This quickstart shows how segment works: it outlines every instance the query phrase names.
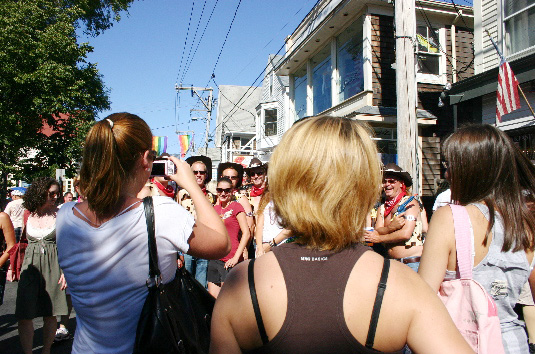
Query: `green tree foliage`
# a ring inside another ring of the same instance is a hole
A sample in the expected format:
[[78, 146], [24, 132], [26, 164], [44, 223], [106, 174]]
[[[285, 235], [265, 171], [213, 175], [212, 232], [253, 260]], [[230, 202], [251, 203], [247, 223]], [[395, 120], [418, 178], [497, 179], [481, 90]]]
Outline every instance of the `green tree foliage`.
[[[87, 61], [87, 55], [94, 49], [87, 43], [77, 43], [76, 30], [82, 27], [86, 33], [96, 35], [108, 28], [119, 18], [120, 11], [126, 10], [133, 0], [1, 0], [0, 6], [0, 94], [0, 169], [5, 187], [7, 174], [12, 172], [15, 176], [28, 180], [53, 166], [67, 169], [73, 175], [73, 161], [79, 160], [83, 139], [98, 112], [109, 108], [109, 98], [96, 65]], [[40, 132], [44, 121], [57, 132], [49, 137]], [[69, 120], [56, 120], [60, 113], [67, 115]]]

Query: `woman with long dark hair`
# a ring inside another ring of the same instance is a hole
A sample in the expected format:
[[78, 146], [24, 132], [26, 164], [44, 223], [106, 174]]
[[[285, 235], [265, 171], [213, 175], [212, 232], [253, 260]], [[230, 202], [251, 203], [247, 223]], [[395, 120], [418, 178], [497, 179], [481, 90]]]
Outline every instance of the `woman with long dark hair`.
[[[80, 174], [80, 191], [85, 200], [80, 203], [67, 203], [62, 207], [58, 216], [58, 241], [59, 259], [71, 291], [72, 302], [77, 314], [77, 326], [72, 353], [132, 353], [138, 321], [148, 292], [146, 282], [149, 271], [148, 239], [145, 215], [141, 200], [136, 197], [150, 176], [155, 155], [151, 149], [152, 135], [149, 127], [140, 117], [127, 113], [116, 113], [95, 124], [87, 135]], [[168, 176], [190, 194], [197, 211], [196, 220], [183, 208], [170, 198], [162, 196], [153, 196], [155, 227], [159, 266], [163, 284], [173, 280], [177, 266], [177, 252], [182, 252], [206, 259], [217, 259], [228, 253], [230, 247], [225, 227], [197, 184], [189, 165], [184, 161], [169, 157], [176, 167], [176, 174]]]
[[[502, 340], [507, 353], [528, 353], [528, 343], [524, 328], [513, 309], [518, 299], [523, 286], [532, 272], [535, 226], [535, 217], [529, 206], [535, 202], [535, 168], [504, 132], [490, 125], [470, 125], [460, 129], [445, 140], [442, 151], [451, 184], [451, 199], [465, 208], [470, 219], [473, 248], [473, 279], [481, 283], [497, 304], [502, 333]], [[442, 281], [456, 279], [457, 259], [453, 216], [450, 206], [443, 206], [434, 213], [429, 228], [418, 274], [437, 292]]]
[[296, 241], [278, 246], [255, 260], [242, 262], [229, 274], [216, 302], [212, 322], [211, 353], [357, 353], [400, 352], [407, 342], [415, 353], [473, 353], [458, 331], [442, 303], [414, 271], [399, 262], [387, 260], [361, 244], [366, 217], [379, 197], [381, 182], [381, 169], [376, 146], [370, 137], [371, 131], [357, 121], [349, 119], [323, 116], [306, 119], [295, 124], [284, 136], [271, 157], [268, 175], [274, 208], [282, 224]]
[[34, 329], [32, 320], [37, 317], [43, 317], [43, 353], [49, 353], [55, 336], [57, 323], [56, 316], [66, 315], [68, 310], [65, 290], [66, 286], [64, 278], [58, 262], [58, 257], [56, 243], [56, 217], [58, 210], [57, 201], [61, 194], [59, 183], [55, 179], [43, 177], [33, 181], [23, 197], [23, 205], [30, 213], [23, 231], [28, 241], [17, 290], [16, 309], [15, 314], [18, 320], [19, 336], [24, 354], [32, 354]]

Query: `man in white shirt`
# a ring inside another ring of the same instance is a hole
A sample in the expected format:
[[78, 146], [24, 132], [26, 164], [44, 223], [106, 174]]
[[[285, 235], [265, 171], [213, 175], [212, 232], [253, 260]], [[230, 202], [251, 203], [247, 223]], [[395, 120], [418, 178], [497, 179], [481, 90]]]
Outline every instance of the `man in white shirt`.
[[19, 242], [22, 233], [23, 221], [23, 217], [25, 209], [23, 205], [23, 201], [22, 196], [25, 194], [20, 190], [13, 190], [11, 194], [13, 199], [12, 201], [8, 203], [4, 211], [5, 213], [9, 215], [14, 227], [16, 239], [16, 242]]

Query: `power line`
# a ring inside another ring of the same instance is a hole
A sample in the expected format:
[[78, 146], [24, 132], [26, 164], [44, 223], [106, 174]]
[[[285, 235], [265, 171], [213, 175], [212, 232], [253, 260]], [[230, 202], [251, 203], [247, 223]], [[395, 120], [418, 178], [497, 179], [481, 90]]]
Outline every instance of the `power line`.
[[204, 37], [207, 28], [210, 22], [214, 12], [219, 0], [216, 0], [209, 17], [204, 28], [200, 38], [194, 51], [193, 55], [190, 60], [186, 65], [186, 70], [184, 74], [182, 75], [181, 82], [183, 79], [189, 71], [192, 62], [195, 57], [199, 47]]
[[[266, 43], [262, 49], [265, 49], [270, 43], [279, 38], [278, 34], [291, 23], [290, 22], [289, 20], [285, 25], [283, 25], [275, 35]], [[236, 77], [244, 71], [260, 54], [261, 54], [259, 50], [258, 53], [255, 57], [252, 58], [250, 62], [243, 67], [241, 71], [236, 74]], [[305, 6], [305, 2], [294, 14], [292, 18], [298, 15]]]
[[464, 23], [466, 28], [470, 28], [469, 27], [466, 22], [463, 15], [462, 14], [455, 3], [454, 0], [450, 0], [455, 9], [457, 13], [461, 18], [463, 22]]
[[[222, 121], [223, 121], [235, 112], [234, 109], [239, 106], [239, 105], [244, 98], [247, 99], [255, 92], [253, 91], [249, 92], [259, 79], [261, 77], [264, 75], [269, 75], [273, 70], [273, 62], [269, 62], [260, 73], [242, 96], [234, 105], [230, 112], [226, 114]], [[294, 46], [297, 45], [298, 41], [307, 31], [303, 31], [296, 39], [288, 49], [290, 53]], [[314, 22], [321, 12], [322, 11], [317, 11], [314, 18], [310, 21], [311, 25]], [[312, 8], [307, 15], [311, 13], [314, 8], [319, 4], [321, 0], [317, 0]], [[284, 43], [274, 55], [278, 55], [282, 49], [284, 49], [285, 45]], [[266, 71], [271, 64], [272, 68], [266, 74]], [[212, 78], [216, 77], [212, 73]]]
[[[262, 76], [269, 65], [269, 63], [268, 63], [250, 87], [254, 86], [254, 85], [258, 80], [258, 78]], [[305, 17], [305, 19], [320, 2], [322, 0], [317, 0], [316, 2], [309, 11]], [[215, 74], [214, 71], [211, 75], [210, 79], [208, 81], [205, 86], [209, 86], [208, 85], [213, 78], [215, 78]], [[284, 43], [274, 55], [278, 55], [283, 48], [284, 48], [285, 44]], [[301, 8], [294, 13], [294, 17], [303, 9], [304, 5]], [[247, 90], [237, 103], [239, 103], [243, 97], [247, 94], [248, 90]], [[271, 43], [274, 38], [273, 37], [264, 47], [264, 48]], [[290, 46], [289, 50], [293, 49], [293, 46], [297, 43], [295, 42]], [[284, 28], [286, 27], [289, 22], [283, 26], [279, 32]], [[239, 72], [241, 73], [249, 64], [248, 64]], [[319, 14], [319, 11], [315, 16], [314, 20], [316, 19]], [[304, 33], [304, 32], [298, 37], [299, 40]]]
[[182, 68], [182, 62], [184, 57], [185, 49], [187, 44], [189, 33], [191, 22], [192, 17], [195, 3], [195, 1], [193, 0], [191, 9], [190, 14], [185, 40], [181, 56], [181, 58], [179, 66], [179, 71], [177, 74], [176, 82], [178, 79], [180, 75], [180, 71]]
[[217, 67], [219, 61], [225, 45], [226, 43], [231, 30], [237, 14], [239, 8], [241, 4], [242, 0], [239, 0], [238, 4], [236, 8], [231, 22], [228, 30], [225, 37], [224, 41], [222, 45], [219, 53], [214, 66], [212, 70], [212, 75], [214, 75], [216, 67]]
[[[185, 67], [187, 67], [187, 64], [190, 60], [191, 55], [194, 43], [195, 44], [196, 39], [200, 23], [201, 23], [204, 12], [206, 5], [207, 0], [204, 0], [203, 6], [197, 24], [193, 38], [188, 54], [186, 61]], [[182, 83], [186, 73], [186, 70], [183, 70], [183, 73], [180, 79], [181, 84]]]

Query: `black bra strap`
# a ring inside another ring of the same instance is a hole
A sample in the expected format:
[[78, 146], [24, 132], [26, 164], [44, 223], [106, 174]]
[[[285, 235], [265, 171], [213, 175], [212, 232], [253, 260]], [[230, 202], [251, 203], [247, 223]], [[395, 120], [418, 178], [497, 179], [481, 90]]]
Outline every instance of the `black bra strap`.
[[377, 291], [373, 308], [370, 323], [367, 337], [365, 346], [368, 348], [373, 348], [374, 341], [376, 329], [378, 322], [379, 317], [384, 293], [386, 289], [386, 284], [388, 276], [390, 264], [390, 260], [385, 258], [384, 262], [380, 280]]
[[255, 259], [251, 259], [248, 266], [248, 279], [250, 294], [252, 302], [257, 324], [262, 341], [264, 346], [269, 342], [268, 337], [266, 333], [261, 314], [259, 306], [255, 287], [254, 276], [254, 263]]

